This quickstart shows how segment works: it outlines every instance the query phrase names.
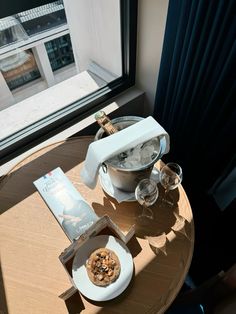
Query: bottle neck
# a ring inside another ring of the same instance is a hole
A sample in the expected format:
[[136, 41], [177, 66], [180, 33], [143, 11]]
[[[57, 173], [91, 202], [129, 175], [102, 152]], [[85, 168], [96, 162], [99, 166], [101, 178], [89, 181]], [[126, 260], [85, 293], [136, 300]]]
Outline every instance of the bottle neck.
[[104, 112], [101, 112], [95, 116], [96, 119], [98, 124], [102, 127], [107, 134], [110, 135], [115, 133], [118, 132], [118, 129], [113, 125], [111, 121], [108, 117]]

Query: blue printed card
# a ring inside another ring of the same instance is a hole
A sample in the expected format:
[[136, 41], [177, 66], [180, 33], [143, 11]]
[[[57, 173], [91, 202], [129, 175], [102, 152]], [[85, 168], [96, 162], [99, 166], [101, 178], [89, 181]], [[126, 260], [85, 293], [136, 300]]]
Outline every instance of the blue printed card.
[[46, 174], [42, 177], [33, 182], [36, 187], [44, 200], [65, 232], [71, 241], [76, 238], [82, 234], [99, 218], [94, 211], [90, 206], [83, 198], [64, 173], [59, 167]]

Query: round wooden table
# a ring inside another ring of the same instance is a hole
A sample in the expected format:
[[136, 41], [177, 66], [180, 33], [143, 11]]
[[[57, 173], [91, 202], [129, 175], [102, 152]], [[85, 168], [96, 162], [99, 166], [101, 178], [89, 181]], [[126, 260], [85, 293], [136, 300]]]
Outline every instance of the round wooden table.
[[[98, 182], [95, 189], [91, 190], [83, 184], [80, 178], [80, 171], [89, 145], [93, 139], [92, 137], [80, 137], [51, 145], [40, 150], [25, 159], [12, 169], [9, 174], [0, 179], [0, 313], [17, 314], [41, 314], [80, 313], [127, 313], [163, 313], [169, 306], [175, 298], [181, 287], [187, 274], [192, 258], [194, 243], [194, 223], [190, 204], [182, 186], [172, 192], [172, 198], [176, 201], [174, 206], [164, 206], [159, 198], [153, 208], [155, 219], [145, 227], [139, 226], [136, 222], [137, 215], [141, 213], [141, 206], [136, 202], [123, 202], [119, 204], [116, 200], [105, 193]], [[57, 297], [71, 286], [68, 276], [58, 258], [62, 251], [69, 246], [70, 242], [34, 186], [32, 182], [52, 170], [59, 166], [99, 216], [107, 214], [124, 232], [128, 230], [132, 224], [136, 223], [136, 233], [134, 238], [129, 241], [128, 246], [133, 256], [134, 266], [134, 275], [129, 286], [119, 297], [107, 302], [93, 302], [78, 294], [65, 301]], [[160, 168], [160, 160], [155, 166]], [[164, 193], [159, 185], [160, 194]]]

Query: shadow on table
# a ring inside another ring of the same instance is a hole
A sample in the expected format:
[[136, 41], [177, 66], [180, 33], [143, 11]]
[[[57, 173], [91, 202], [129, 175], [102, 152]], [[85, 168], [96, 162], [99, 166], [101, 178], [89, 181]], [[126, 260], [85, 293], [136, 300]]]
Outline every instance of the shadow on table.
[[83, 311], [85, 308], [80, 295], [78, 291], [64, 302], [67, 308], [69, 314], [77, 314]]
[[[153, 254], [151, 259], [147, 258], [147, 260], [144, 259], [142, 267], [134, 270], [132, 278], [130, 283], [126, 290], [117, 297], [111, 300], [102, 302], [98, 302], [82, 297], [81, 299], [73, 297], [75, 301], [74, 308], [77, 312], [72, 311], [73, 306], [68, 307], [69, 314], [73, 314], [77, 313], [85, 307], [84, 300], [95, 306], [94, 313], [113, 313], [115, 307], [118, 313], [120, 313], [124, 301], [126, 310], [131, 304], [136, 309], [135, 312], [140, 313], [145, 313], [150, 311], [150, 313], [156, 313], [168, 307], [181, 288], [184, 282], [184, 276], [181, 275], [186, 272], [189, 266], [190, 261], [188, 256], [182, 254], [181, 246], [190, 246], [190, 241], [185, 237], [178, 233], [177, 233], [175, 238], [167, 244], [167, 255], [161, 253], [157, 254]], [[191, 229], [187, 227], [187, 233], [191, 233]], [[132, 249], [132, 245], [129, 241], [128, 245]], [[148, 301], [143, 302], [141, 296]], [[158, 271], [155, 270], [158, 264]], [[171, 273], [174, 273], [173, 278]], [[178, 257], [174, 257], [175, 254]]]
[[157, 201], [154, 205], [150, 207], [154, 214], [154, 220], [149, 219], [141, 220], [136, 218], [142, 213], [142, 207], [137, 201], [131, 202], [125, 202], [119, 203], [113, 198], [104, 192], [103, 204], [97, 203], [96, 202], [92, 203], [92, 206], [99, 217], [105, 214], [109, 214], [109, 216], [122, 230], [127, 232], [129, 230], [130, 226], [135, 225], [135, 233], [137, 237], [141, 238], [145, 238], [148, 236], [155, 236], [170, 232], [171, 228], [176, 222], [176, 218], [174, 212], [178, 213], [180, 211], [178, 209], [179, 193], [178, 189], [171, 191], [170, 190], [170, 194], [173, 205], [170, 206], [162, 202], [164, 195], [164, 191], [160, 186], [159, 191], [159, 196]]
[[[185, 221], [185, 235], [180, 232], [173, 232], [172, 227], [176, 222], [176, 218], [175, 214], [179, 214], [178, 201], [173, 208], [159, 206], [162, 205], [157, 202], [154, 207], [156, 220], [152, 226], [153, 231], [148, 232], [153, 236], [163, 232], [175, 235], [167, 240], [166, 247], [166, 255], [161, 251], [157, 252], [148, 245], [148, 240], [144, 245], [143, 238], [139, 235], [142, 240], [133, 237], [127, 244], [132, 254], [133, 258], [139, 258], [139, 253], [143, 254], [142, 263], [134, 271], [131, 282], [124, 292], [114, 299], [108, 301], [100, 302], [93, 301], [84, 297], [78, 298], [73, 297], [75, 301], [74, 308], [79, 314], [79, 310], [86, 306], [85, 301], [97, 307], [93, 312], [102, 313], [112, 313], [116, 307], [117, 312], [123, 307], [123, 302], [126, 309], [131, 303], [137, 313], [144, 313], [148, 311], [155, 313], [169, 306], [179, 291], [184, 281], [184, 277], [191, 261], [191, 243], [189, 239], [193, 238], [191, 221]], [[108, 196], [104, 196], [103, 205], [96, 203], [92, 204], [97, 214], [101, 215], [108, 212], [110, 217], [123, 229], [128, 228], [134, 221], [135, 216], [140, 210], [139, 204], [135, 207], [133, 203], [118, 204], [115, 200]], [[140, 290], [142, 291], [141, 295], [148, 301], [145, 302], [139, 298]], [[68, 301], [66, 301], [68, 310], [70, 314], [76, 313], [68, 307]], [[143, 253], [140, 240], [145, 247]], [[173, 196], [178, 200], [178, 192]], [[151, 250], [156, 254], [151, 254], [149, 250]]]
[[[134, 269], [132, 277], [130, 282], [128, 286], [120, 295], [115, 298], [111, 300], [105, 301], [94, 301], [89, 299], [85, 297], [84, 298], [90, 303], [96, 306], [100, 307], [104, 307], [106, 312], [108, 313], [107, 311], [110, 306], [113, 307], [117, 304], [121, 303], [127, 296], [131, 291], [133, 287], [135, 279], [135, 269]], [[102, 312], [102, 309], [98, 311], [101, 312]]]
[[[16, 166], [14, 170], [4, 177], [0, 178], [0, 196], [1, 200], [0, 207], [0, 215], [16, 204], [20, 202], [35, 192], [37, 188], [32, 184], [35, 180], [56, 168], [60, 167], [65, 173], [84, 161], [87, 150], [89, 144], [88, 137], [84, 137], [85, 141], [78, 139], [69, 140], [50, 150], [50, 146], [48, 146], [48, 152], [46, 152], [42, 155], [38, 151], [38, 156], [35, 160], [30, 160], [31, 156], [25, 159], [30, 161], [20, 167]], [[13, 176], [15, 180], [10, 180], [10, 185], [8, 182]], [[10, 198], [9, 193], [14, 196]], [[79, 149], [80, 144], [83, 148]]]

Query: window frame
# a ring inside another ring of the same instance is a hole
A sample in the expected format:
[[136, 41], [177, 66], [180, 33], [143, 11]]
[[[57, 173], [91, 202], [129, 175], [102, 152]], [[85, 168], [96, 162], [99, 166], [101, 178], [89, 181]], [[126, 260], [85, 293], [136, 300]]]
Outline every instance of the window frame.
[[96, 91], [84, 97], [62, 109], [55, 112], [32, 124], [0, 141], [0, 165], [5, 163], [44, 141], [56, 134], [68, 128], [104, 107], [104, 103], [129, 88], [135, 84], [136, 53], [137, 33], [137, 22], [138, 0], [120, 0], [121, 34], [122, 64], [122, 76], [102, 87]]

